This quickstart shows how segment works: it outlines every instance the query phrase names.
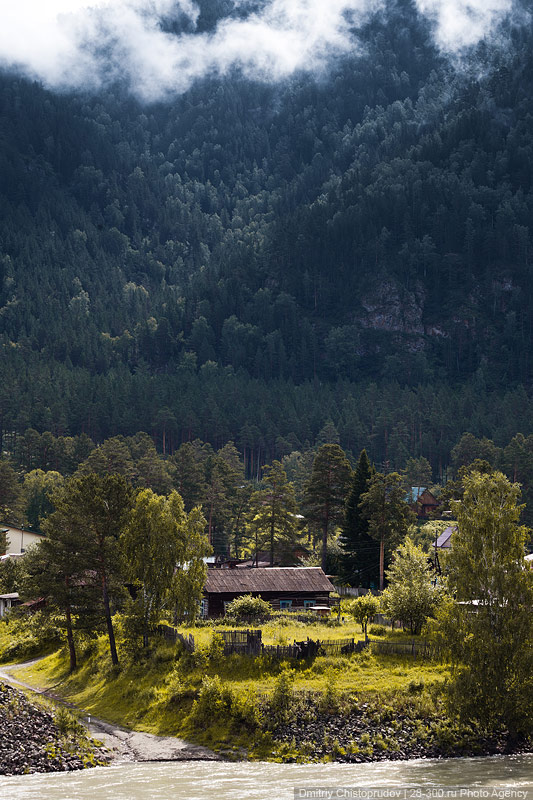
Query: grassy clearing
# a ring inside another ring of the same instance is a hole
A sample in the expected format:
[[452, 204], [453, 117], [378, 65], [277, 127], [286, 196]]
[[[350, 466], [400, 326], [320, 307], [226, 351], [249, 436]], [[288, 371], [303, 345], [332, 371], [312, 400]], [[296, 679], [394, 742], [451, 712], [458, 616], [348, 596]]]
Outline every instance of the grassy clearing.
[[[449, 669], [444, 665], [407, 657], [374, 655], [368, 651], [355, 655], [318, 657], [314, 661], [276, 662], [265, 657], [223, 656], [212, 627], [187, 629], [195, 636], [197, 648], [194, 654], [184, 653], [181, 646], [155, 639], [149, 653], [123, 653], [120, 668], [112, 668], [106, 638], [102, 637], [88, 646], [77, 671], [69, 677], [66, 651], [60, 650], [17, 673], [21, 679], [36, 686], [50, 689], [94, 715], [131, 728], [161, 735], [178, 735], [224, 752], [263, 758], [279, 757], [268, 732], [272, 724], [263, 709], [275, 706], [281, 682], [289, 677], [291, 702], [298, 703], [298, 697], [316, 697], [317, 707], [331, 696], [349, 698], [350, 707], [357, 703], [374, 702], [378, 697], [409, 698], [427, 688], [432, 691], [446, 679]], [[361, 637], [360, 627], [350, 624], [338, 627], [321, 624], [311, 625], [275, 620], [263, 626], [263, 638], [266, 643], [281, 644], [308, 637], [323, 639]], [[387, 637], [399, 637], [389, 631]]]

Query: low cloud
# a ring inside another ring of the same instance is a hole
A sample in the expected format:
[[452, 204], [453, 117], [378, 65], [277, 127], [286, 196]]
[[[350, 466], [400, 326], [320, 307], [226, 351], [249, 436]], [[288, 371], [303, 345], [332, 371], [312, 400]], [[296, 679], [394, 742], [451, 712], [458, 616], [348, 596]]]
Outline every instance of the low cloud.
[[418, 9], [434, 22], [436, 39], [441, 48], [450, 52], [459, 52], [465, 48], [475, 44], [482, 39], [488, 36], [495, 27], [513, 9], [513, 0], [417, 0]]
[[[298, 70], [320, 70], [335, 56], [354, 49], [353, 31], [372, 12], [384, 6], [387, 0], [264, 0], [260, 11], [244, 17], [234, 15], [221, 20], [213, 32], [197, 33], [199, 10], [194, 0], [16, 0], [3, 10], [0, 31], [0, 63], [9, 68], [16, 68], [54, 88], [98, 87], [119, 78], [126, 78], [134, 92], [143, 99], [150, 100], [185, 91], [196, 80], [211, 74], [224, 74], [236, 66], [250, 77], [271, 81], [283, 79]], [[417, 0], [418, 9], [433, 20], [437, 41], [444, 49], [455, 50], [473, 44], [488, 33], [511, 7], [513, 0]], [[187, 20], [186, 33], [170, 33], [163, 23], [173, 19]], [[232, 0], [235, 10], [243, 6], [246, 0]]]

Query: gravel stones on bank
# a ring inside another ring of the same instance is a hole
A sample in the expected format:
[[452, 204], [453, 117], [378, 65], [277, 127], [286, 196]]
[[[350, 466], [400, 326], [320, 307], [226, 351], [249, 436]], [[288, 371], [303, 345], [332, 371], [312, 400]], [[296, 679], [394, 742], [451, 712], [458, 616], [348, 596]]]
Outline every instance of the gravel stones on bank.
[[510, 741], [505, 733], [487, 735], [469, 728], [462, 730], [437, 718], [429, 719], [414, 718], [403, 714], [395, 714], [393, 719], [377, 721], [374, 714], [366, 712], [366, 707], [353, 709], [347, 714], [324, 713], [315, 707], [296, 714], [291, 720], [274, 726], [271, 731], [273, 739], [282, 747], [280, 754], [284, 761], [297, 761], [303, 756], [306, 761], [331, 761], [354, 763], [423, 758], [441, 758], [490, 755], [508, 753], [530, 752], [532, 741]]
[[103, 762], [104, 757], [102, 753], [79, 735], [64, 733], [60, 731], [51, 713], [29, 701], [23, 693], [5, 684], [0, 683], [0, 774], [5, 775], [16, 775], [37, 772], [51, 772], [77, 770]]

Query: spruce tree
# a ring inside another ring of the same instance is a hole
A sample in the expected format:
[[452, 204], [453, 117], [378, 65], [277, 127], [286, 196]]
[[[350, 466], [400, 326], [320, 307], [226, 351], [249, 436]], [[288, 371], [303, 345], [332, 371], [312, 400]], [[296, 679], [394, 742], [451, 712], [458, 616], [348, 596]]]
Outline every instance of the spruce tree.
[[377, 587], [379, 580], [379, 543], [368, 534], [368, 520], [359, 506], [363, 494], [367, 492], [374, 470], [369, 460], [365, 448], [360, 453], [359, 459], [353, 477], [346, 503], [344, 519], [339, 540], [342, 550], [342, 580], [353, 586], [363, 586], [368, 588]]

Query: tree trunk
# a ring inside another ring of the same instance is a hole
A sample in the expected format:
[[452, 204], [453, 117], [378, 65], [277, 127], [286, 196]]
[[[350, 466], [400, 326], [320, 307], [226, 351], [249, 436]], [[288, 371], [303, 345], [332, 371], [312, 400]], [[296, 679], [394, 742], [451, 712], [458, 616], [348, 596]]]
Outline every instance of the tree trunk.
[[68, 602], [65, 609], [67, 638], [69, 653], [69, 673], [74, 672], [77, 666], [76, 650], [75, 649], [72, 625], [71, 610], [70, 605]]
[[380, 591], [382, 592], [384, 588], [384, 545], [385, 543], [383, 535], [380, 539], [380, 565], [379, 563], [380, 571]]
[[117, 652], [113, 626], [112, 622], [106, 578], [104, 574], [102, 577], [102, 593], [106, 623], [110, 647], [112, 664], [116, 666], [119, 662]]
[[326, 520], [323, 526], [322, 537], [322, 543], [321, 566], [322, 570], [326, 573], [327, 561], [327, 551], [328, 529], [328, 520]]
[[146, 593], [145, 589], [143, 589], [143, 593], [144, 605], [145, 609], [143, 617], [143, 648], [147, 648], [149, 643], [149, 627], [148, 623], [149, 619], [149, 608], [147, 600]]
[[273, 567], [274, 563], [274, 549], [275, 527], [275, 522], [274, 507], [271, 510], [270, 535], [270, 567]]

